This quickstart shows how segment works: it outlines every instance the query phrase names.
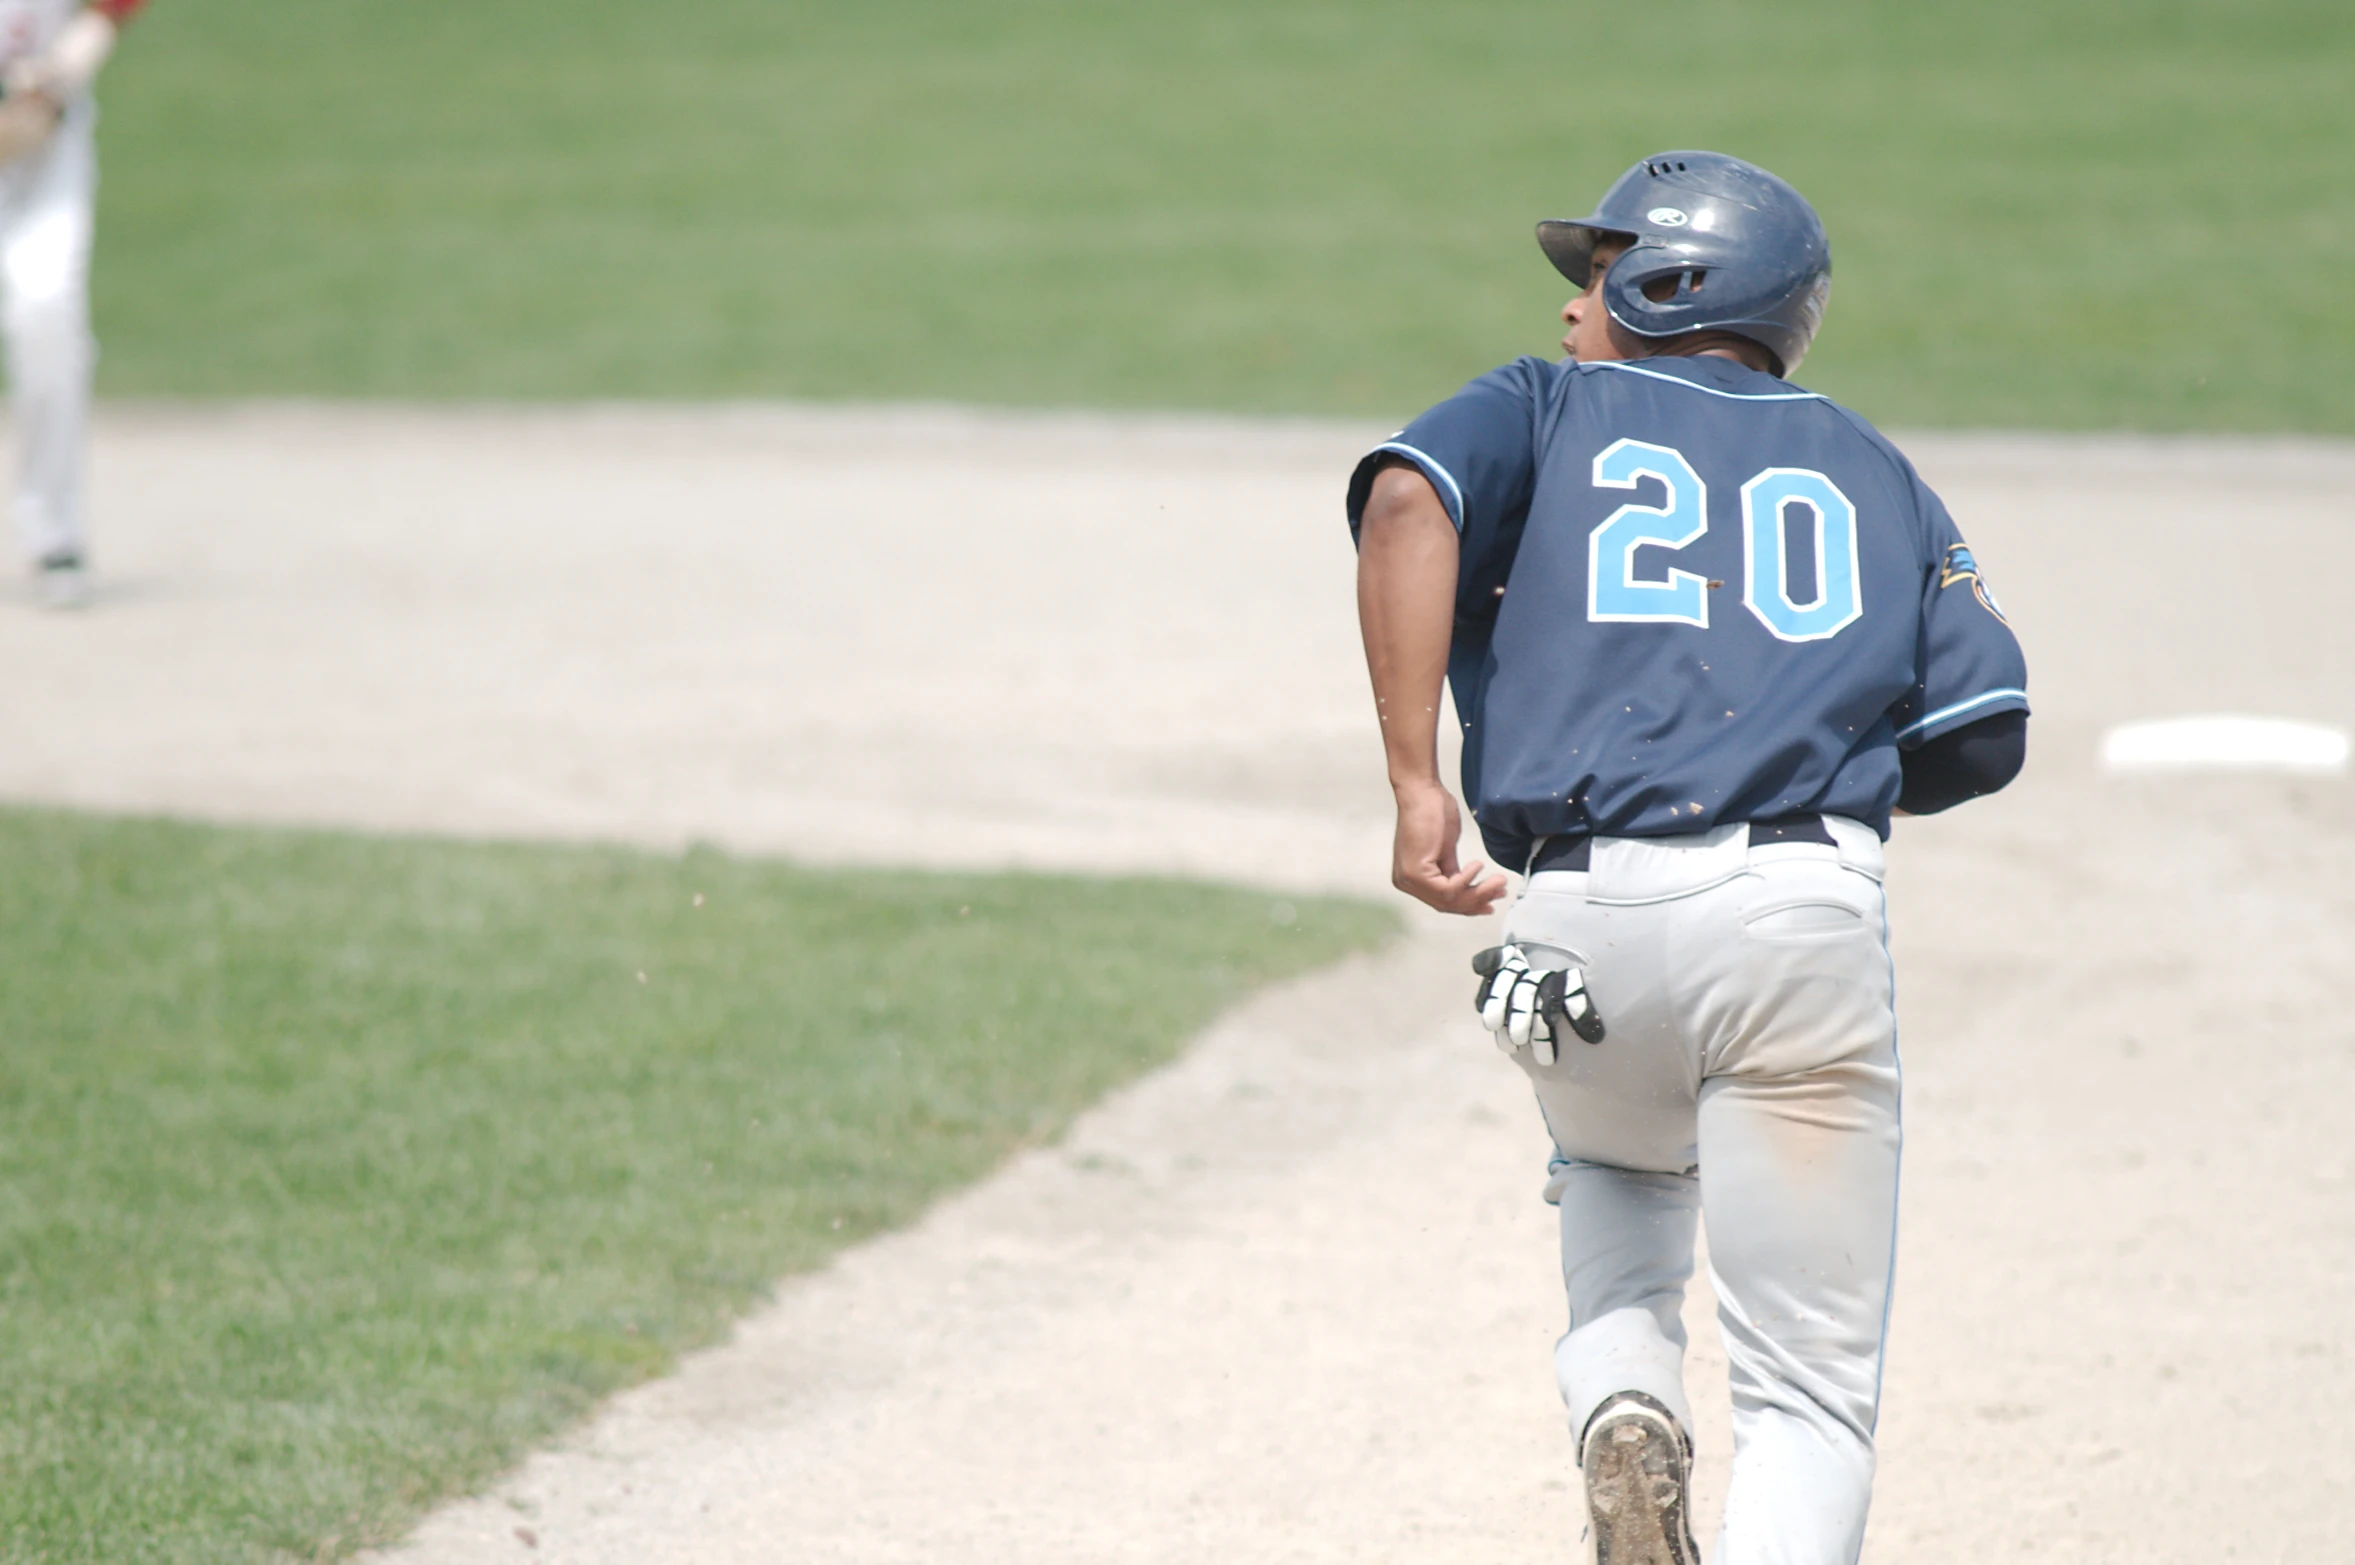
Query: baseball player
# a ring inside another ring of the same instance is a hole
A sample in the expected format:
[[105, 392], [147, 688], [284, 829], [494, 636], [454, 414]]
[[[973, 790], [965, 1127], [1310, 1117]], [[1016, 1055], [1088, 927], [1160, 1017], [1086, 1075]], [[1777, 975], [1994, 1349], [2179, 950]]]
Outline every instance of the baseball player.
[[16, 511], [19, 533], [33, 563], [43, 601], [57, 607], [79, 606], [88, 596], [82, 489], [83, 446], [95, 352], [88, 320], [87, 288], [97, 178], [92, 84], [114, 45], [119, 28], [144, 0], [0, 0], [0, 336], [4, 334], [20, 466]]
[[1735, 1451], [1716, 1565], [1849, 1565], [1859, 1553], [1869, 1498], [1898, 1189], [1899, 1074], [1881, 878], [1891, 814], [1935, 812], [2010, 782], [2023, 758], [2027, 701], [2021, 651], [1949, 514], [1900, 453], [1853, 412], [1789, 383], [1819, 325], [1829, 289], [1829, 246], [1816, 212], [1784, 181], [1731, 156], [1673, 151], [1636, 164], [1585, 218], [1539, 224], [1543, 251], [1582, 292], [1564, 308], [1566, 363], [1524, 358], [1476, 380], [1367, 455], [1349, 485], [1362, 625], [1397, 805], [1394, 883], [1433, 908], [1474, 916], [1495, 908], [1506, 882], [1457, 857], [1458, 809], [1438, 775], [1435, 728], [1444, 676], [1463, 728], [1462, 790], [1493, 862], [1526, 874], [1500, 946], [1475, 959], [1482, 1018], [1528, 1074], [1554, 1147], [1545, 1195], [1558, 1204], [1569, 1329], [1555, 1351], [1601, 1565], [1696, 1565], [1687, 1499], [1691, 1454], [1679, 1308], [1704, 1213], [1731, 1374]]

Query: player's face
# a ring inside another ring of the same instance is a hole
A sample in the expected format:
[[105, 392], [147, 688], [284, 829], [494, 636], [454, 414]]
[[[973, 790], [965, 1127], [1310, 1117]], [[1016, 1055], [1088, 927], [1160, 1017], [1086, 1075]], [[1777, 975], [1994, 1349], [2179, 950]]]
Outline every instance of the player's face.
[[1583, 293], [1564, 304], [1561, 315], [1568, 327], [1561, 344], [1572, 359], [1584, 362], [1620, 361], [1628, 357], [1612, 342], [1611, 319], [1599, 293], [1610, 265], [1627, 249], [1628, 241], [1615, 237], [1604, 237], [1596, 243], [1589, 283]]

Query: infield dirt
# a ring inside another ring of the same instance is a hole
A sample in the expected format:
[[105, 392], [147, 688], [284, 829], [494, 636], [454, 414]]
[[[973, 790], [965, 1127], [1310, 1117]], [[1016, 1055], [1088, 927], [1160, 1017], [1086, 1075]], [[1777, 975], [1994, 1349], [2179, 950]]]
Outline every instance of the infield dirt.
[[[898, 411], [745, 409], [425, 412], [257, 407], [109, 412], [98, 437], [100, 605], [79, 618], [0, 608], [1, 794], [112, 809], [459, 832], [687, 841], [844, 860], [1156, 869], [1381, 895], [1387, 804], [1355, 647], [1339, 482], [1375, 428]], [[1897, 830], [1890, 881], [1908, 1078], [1906, 1188], [1872, 1557], [1931, 1563], [2328, 1558], [2355, 1494], [2355, 1376], [2340, 1301], [2355, 1251], [2347, 953], [2355, 936], [2355, 787], [2347, 779], [2109, 780], [2092, 763], [2105, 724], [2178, 712], [2243, 711], [2355, 725], [2355, 451], [2331, 444], [1935, 437], [1905, 441], [1952, 504], [2029, 649], [2036, 706], [2029, 774], [2003, 797]], [[1560, 1313], [1536, 1116], [1469, 1016], [1466, 956], [1491, 930], [1423, 916], [1390, 952], [1261, 998], [1049, 1148], [819, 1275], [791, 1281], [732, 1341], [613, 1404], [569, 1443], [425, 1524], [401, 1561], [1555, 1559], [1578, 1534], [1575, 1476], [1547, 1370]], [[1706, 1526], [1726, 1452], [1715, 1337], [1695, 1290]]]

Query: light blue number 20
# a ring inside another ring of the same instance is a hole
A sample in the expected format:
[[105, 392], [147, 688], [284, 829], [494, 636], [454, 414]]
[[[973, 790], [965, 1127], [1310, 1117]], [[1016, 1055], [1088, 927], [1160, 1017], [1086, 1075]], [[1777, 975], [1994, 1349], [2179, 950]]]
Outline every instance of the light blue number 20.
[[1662, 581], [1640, 580], [1635, 576], [1637, 550], [1650, 545], [1678, 551], [1703, 536], [1707, 527], [1706, 486], [1683, 455], [1672, 448], [1622, 438], [1596, 456], [1592, 467], [1596, 486], [1632, 490], [1646, 477], [1662, 482], [1668, 493], [1665, 508], [1625, 503], [1590, 534], [1588, 618], [1592, 621], [1669, 621], [1708, 627], [1707, 579], [1689, 571], [1670, 569]]
[[[1770, 468], [1754, 476], [1741, 490], [1744, 537], [1744, 604], [1771, 634], [1787, 642], [1830, 639], [1862, 615], [1855, 506], [1826, 475], [1806, 468]], [[1701, 539], [1707, 530], [1707, 486], [1681, 453], [1672, 448], [1621, 438], [1594, 458], [1593, 479], [1598, 488], [1633, 489], [1646, 477], [1666, 487], [1666, 506], [1623, 504], [1590, 533], [1588, 618], [1592, 621], [1668, 622], [1708, 628], [1708, 582], [1697, 573], [1672, 568], [1658, 581], [1636, 576], [1637, 552], [1648, 545], [1678, 551]], [[1817, 589], [1804, 605], [1791, 597], [1785, 515], [1795, 505], [1811, 516]]]

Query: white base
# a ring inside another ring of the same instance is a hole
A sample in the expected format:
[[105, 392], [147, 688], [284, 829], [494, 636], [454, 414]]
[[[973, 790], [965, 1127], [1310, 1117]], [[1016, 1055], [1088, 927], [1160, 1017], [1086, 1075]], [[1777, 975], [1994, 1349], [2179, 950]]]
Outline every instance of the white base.
[[2208, 715], [2126, 724], [2108, 730], [2103, 737], [2100, 756], [2103, 770], [2115, 773], [2162, 771], [2267, 771], [2323, 774], [2344, 773], [2349, 766], [2350, 740], [2347, 732], [2327, 725], [2240, 715]]

